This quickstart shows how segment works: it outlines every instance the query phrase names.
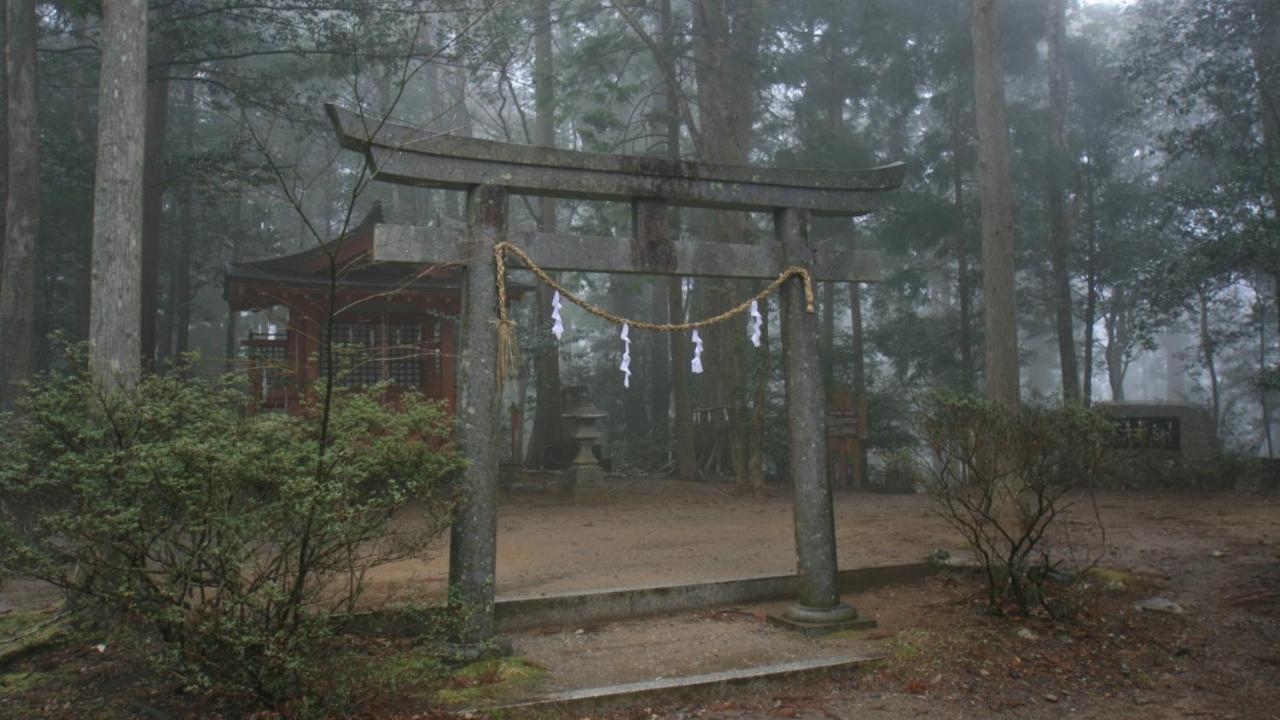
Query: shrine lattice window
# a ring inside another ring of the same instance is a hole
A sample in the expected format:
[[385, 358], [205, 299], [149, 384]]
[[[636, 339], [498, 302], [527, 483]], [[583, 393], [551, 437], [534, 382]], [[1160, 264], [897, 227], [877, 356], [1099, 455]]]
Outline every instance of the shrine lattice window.
[[[335, 323], [331, 338], [337, 360], [337, 384], [348, 387], [372, 385], [384, 381], [396, 387], [420, 387], [423, 376], [423, 334], [421, 325], [373, 322]], [[327, 360], [321, 352], [320, 369], [322, 376], [327, 371]]]

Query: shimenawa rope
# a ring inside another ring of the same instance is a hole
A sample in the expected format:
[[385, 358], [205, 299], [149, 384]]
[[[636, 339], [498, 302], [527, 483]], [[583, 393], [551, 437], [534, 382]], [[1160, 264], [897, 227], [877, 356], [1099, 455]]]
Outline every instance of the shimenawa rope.
[[794, 275], [802, 279], [807, 313], [814, 313], [814, 295], [812, 277], [808, 270], [799, 266], [788, 266], [767, 286], [754, 296], [715, 316], [692, 322], [661, 324], [621, 317], [584, 300], [562, 285], [541, 268], [518, 246], [508, 242], [502, 242], [495, 245], [493, 250], [496, 267], [498, 298], [498, 378], [500, 383], [505, 377], [507, 370], [518, 364], [518, 348], [515, 336], [515, 322], [509, 318], [507, 307], [506, 276], [506, 253], [512, 254], [540, 280], [586, 311], [613, 323], [656, 332], [681, 332], [704, 328], [726, 321], [747, 311], [754, 302], [764, 300]]

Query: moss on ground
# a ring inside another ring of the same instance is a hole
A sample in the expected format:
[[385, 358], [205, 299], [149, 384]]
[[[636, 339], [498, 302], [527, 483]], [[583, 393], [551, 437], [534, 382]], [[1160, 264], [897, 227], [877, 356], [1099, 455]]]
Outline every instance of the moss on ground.
[[428, 699], [434, 697], [434, 690], [447, 680], [449, 674], [446, 666], [438, 656], [422, 648], [416, 648], [407, 652], [394, 654], [378, 660], [372, 671], [377, 680], [392, 694], [405, 697]]
[[1131, 589], [1139, 584], [1131, 574], [1117, 569], [1096, 566], [1086, 571], [1086, 576], [1089, 580], [1102, 586], [1107, 589]]
[[455, 707], [485, 707], [516, 701], [542, 685], [549, 677], [547, 670], [523, 658], [512, 657], [480, 661], [466, 666], [454, 672], [446, 683], [446, 687], [438, 691], [435, 697], [440, 703]]
[[0, 696], [12, 695], [35, 689], [48, 684], [53, 678], [54, 673], [19, 672], [0, 675]]
[[51, 610], [16, 612], [0, 615], [0, 667], [13, 662], [29, 654], [58, 644], [68, 639], [70, 635], [70, 625], [67, 618], [58, 616]]
[[891, 638], [888, 644], [890, 656], [896, 660], [903, 660], [920, 655], [924, 647], [931, 639], [930, 633], [920, 629], [907, 628], [900, 631]]

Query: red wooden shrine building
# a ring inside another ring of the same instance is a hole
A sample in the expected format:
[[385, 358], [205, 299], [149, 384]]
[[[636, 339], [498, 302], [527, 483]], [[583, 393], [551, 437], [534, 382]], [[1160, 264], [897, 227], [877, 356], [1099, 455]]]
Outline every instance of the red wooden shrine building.
[[284, 307], [289, 315], [284, 330], [251, 334], [240, 344], [248, 361], [252, 392], [262, 408], [294, 411], [307, 389], [321, 376], [324, 360], [322, 350], [330, 304], [331, 266], [337, 272], [333, 342], [341, 346], [338, 384], [353, 386], [389, 382], [392, 395], [414, 387], [426, 397], [445, 401], [452, 414], [456, 407], [455, 367], [462, 268], [371, 262], [374, 226], [382, 221], [382, 208], [376, 204], [360, 225], [329, 245], [335, 259], [320, 247], [273, 259], [226, 264], [224, 296], [233, 312]]

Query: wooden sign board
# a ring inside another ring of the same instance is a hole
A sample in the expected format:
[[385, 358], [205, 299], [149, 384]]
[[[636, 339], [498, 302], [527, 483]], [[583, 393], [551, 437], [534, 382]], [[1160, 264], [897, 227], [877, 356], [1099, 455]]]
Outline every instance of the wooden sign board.
[[859, 398], [855, 403], [848, 393], [842, 391], [833, 398], [830, 409], [826, 415], [827, 423], [827, 435], [830, 439], [851, 437], [861, 439], [867, 439], [867, 412], [865, 398]]
[[852, 437], [859, 438], [863, 437], [858, 413], [829, 413], [827, 417], [827, 432], [829, 438], [843, 438]]

